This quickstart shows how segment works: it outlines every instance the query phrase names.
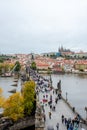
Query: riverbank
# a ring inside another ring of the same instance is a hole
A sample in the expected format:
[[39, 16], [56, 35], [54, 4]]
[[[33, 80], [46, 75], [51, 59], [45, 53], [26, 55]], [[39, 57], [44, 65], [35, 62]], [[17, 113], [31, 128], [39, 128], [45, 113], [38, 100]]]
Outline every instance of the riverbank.
[[40, 74], [78, 74], [87, 75], [87, 72], [80, 71], [76, 70], [70, 71], [56, 71], [54, 72], [50, 71], [50, 73], [47, 72], [49, 71], [44, 70], [46, 71], [42, 70], [40, 71], [39, 69], [38, 73]]

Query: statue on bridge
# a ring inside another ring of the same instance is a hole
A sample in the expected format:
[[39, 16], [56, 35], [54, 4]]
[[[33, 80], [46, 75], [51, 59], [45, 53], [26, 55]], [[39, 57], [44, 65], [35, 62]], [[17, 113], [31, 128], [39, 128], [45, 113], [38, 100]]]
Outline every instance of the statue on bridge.
[[59, 80], [59, 82], [57, 84], [57, 88], [56, 92], [58, 95], [59, 99], [61, 99], [61, 92], [62, 94], [61, 87], [61, 80]]
[[58, 81], [57, 86], [58, 90], [61, 90], [61, 80], [59, 80], [59, 83]]

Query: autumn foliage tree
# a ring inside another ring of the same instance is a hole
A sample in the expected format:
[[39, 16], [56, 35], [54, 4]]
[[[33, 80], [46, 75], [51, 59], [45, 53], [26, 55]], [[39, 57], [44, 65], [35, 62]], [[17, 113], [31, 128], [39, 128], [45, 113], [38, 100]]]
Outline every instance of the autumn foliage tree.
[[0, 108], [2, 108], [3, 104], [4, 103], [5, 99], [2, 94], [3, 94], [3, 91], [1, 87], [0, 89]]
[[0, 63], [0, 74], [8, 72], [12, 70], [14, 66], [14, 64], [8, 63]]
[[35, 82], [33, 81], [28, 81], [24, 83], [23, 95], [24, 99], [24, 107], [25, 113], [26, 115], [30, 115], [33, 109], [35, 100]]
[[3, 112], [4, 116], [7, 116], [11, 118], [16, 121], [17, 120], [23, 117], [24, 115], [24, 107], [23, 102], [24, 104], [23, 96], [18, 92], [13, 94], [5, 101], [5, 102], [3, 106], [4, 110], [4, 114]]
[[30, 115], [31, 115], [33, 109], [35, 104], [35, 82], [33, 81], [26, 81], [24, 84], [23, 88], [23, 92], [22, 93], [18, 92], [17, 92], [13, 94], [5, 101], [3, 106], [4, 110], [3, 115], [6, 116], [10, 117], [11, 118], [15, 121], [16, 121], [21, 118], [22, 118], [27, 115], [27, 116]]

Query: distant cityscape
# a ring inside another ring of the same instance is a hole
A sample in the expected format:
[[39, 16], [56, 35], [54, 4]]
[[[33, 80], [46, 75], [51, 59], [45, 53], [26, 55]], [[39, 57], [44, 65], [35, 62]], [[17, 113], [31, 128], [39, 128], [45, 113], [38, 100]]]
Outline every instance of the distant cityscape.
[[[53, 89], [52, 82], [53, 81], [52, 76], [54, 76], [50, 74], [63, 74], [65, 75], [61, 75], [66, 77], [66, 73], [87, 74], [87, 52], [82, 52], [82, 51], [78, 53], [74, 52], [69, 49], [66, 49], [61, 46], [60, 48], [59, 46], [58, 52], [54, 52], [38, 54], [33, 53], [27, 54], [1, 54], [0, 57], [0, 76], [3, 77], [15, 77], [15, 79], [18, 79], [20, 75], [21, 77], [21, 92], [25, 92], [22, 90], [24, 90], [24, 82], [26, 84], [25, 85], [29, 83], [31, 88], [27, 89], [26, 89], [28, 93], [27, 95], [30, 95], [34, 90], [32, 89], [31, 84], [36, 84], [30, 80], [34, 79], [32, 80], [38, 81], [37, 84], [39, 84], [35, 87], [39, 86], [38, 90], [37, 88], [36, 91], [38, 100], [33, 100], [36, 101], [44, 101], [48, 102], [47, 97], [42, 99], [39, 99], [40, 98], [44, 96], [39, 97], [39, 93], [40, 91], [42, 96], [46, 91], [46, 94], [52, 90], [52, 95], [56, 94], [57, 98], [58, 97], [58, 100], [61, 99], [61, 81], [60, 79], [58, 83], [58, 79], [59, 75], [55, 78], [57, 81], [57, 87], [58, 89], [55, 89], [56, 87]], [[20, 123], [20, 125], [17, 125], [17, 121], [16, 123], [17, 127], [23, 127], [23, 121], [26, 123], [24, 123], [26, 127], [28, 127], [27, 124], [30, 125], [35, 125], [35, 121], [38, 118], [38, 116], [41, 120], [40, 113], [39, 116], [37, 114], [37, 118], [34, 115], [33, 120], [35, 117], [35, 119], [33, 122], [32, 120], [31, 122], [32, 118], [28, 119], [28, 116], [24, 118], [24, 120], [21, 119], [21, 124], [18, 120], [18, 123]], [[70, 95], [69, 91], [65, 90], [66, 98], [65, 100], [63, 97], [64, 102], [66, 102], [70, 108], [74, 113], [76, 108], [71, 106], [68, 101], [68, 100], [67, 96], [68, 92], [72, 100], [73, 96], [71, 95]], [[17, 91], [17, 89], [12, 89], [12, 87], [11, 86], [11, 90], [7, 91], [11, 93], [16, 93]], [[11, 85], [17, 88], [18, 84], [18, 80], [14, 80], [15, 83]], [[76, 87], [76, 88], [71, 86], [70, 90], [70, 92], [72, 88], [72, 93], [74, 93], [78, 87]], [[50, 78], [46, 79], [44, 77], [44, 76], [38, 74], [48, 74], [46, 75]], [[66, 78], [66, 81], [69, 85], [70, 87], [71, 82], [72, 81], [68, 82], [68, 78]], [[74, 81], [76, 80], [71, 77], [70, 78], [74, 83]], [[47, 88], [45, 84], [44, 84], [45, 82], [49, 83], [47, 85]], [[65, 107], [61, 106], [60, 108], [64, 108], [62, 114], [64, 111]], [[80, 96], [79, 100], [81, 100], [82, 98], [82, 96]], [[86, 99], [84, 95], [83, 97], [83, 100]], [[8, 78], [0, 78], [3, 79], [10, 79]], [[57, 96], [57, 91], [55, 90], [58, 90], [58, 96]], [[7, 82], [5, 80], [5, 82], [7, 86]], [[61, 109], [57, 109], [55, 110], [63, 110]], [[13, 128], [16, 125], [12, 125]], [[80, 79], [80, 77], [78, 80], [79, 83]], [[26, 82], [24, 81], [29, 81], [31, 82]], [[81, 90], [83, 89], [81, 85]], [[51, 110], [54, 111], [55, 109], [53, 109]], [[29, 98], [27, 101], [29, 102]], [[11, 106], [12, 108], [13, 110], [13, 106]], [[36, 108], [37, 107], [35, 107], [34, 112]], [[58, 111], [56, 111], [58, 115]], [[52, 117], [53, 119], [53, 115], [52, 113]], [[30, 122], [28, 124], [28, 121], [30, 121]], [[74, 86], [75, 84], [73, 83], [73, 85]], [[42, 83], [44, 86], [43, 88]], [[59, 90], [59, 87], [60, 88], [60, 92]], [[69, 74], [70, 77], [71, 74]], [[62, 77], [63, 80], [64, 77]], [[65, 87], [67, 85], [66, 83]], [[78, 86], [77, 83], [76, 86]], [[38, 106], [40, 106], [39, 103]], [[31, 106], [27, 107], [30, 108], [30, 107]], [[40, 109], [37, 110], [40, 111]], [[50, 92], [49, 94], [51, 95]], [[13, 97], [12, 100], [13, 102]], [[78, 101], [77, 104], [78, 106]], [[48, 105], [43, 105], [46, 106]], [[86, 111], [86, 106], [85, 109]], [[23, 88], [22, 86], [23, 84]], [[4, 89], [6, 89], [5, 87]], [[9, 101], [11, 101], [10, 99]], [[55, 101], [57, 100], [53, 100]], [[50, 106], [49, 104], [48, 106]], [[59, 104], [58, 107], [59, 108]], [[27, 110], [26, 108], [25, 110]], [[16, 115], [18, 115], [17, 113]], [[56, 119], [55, 117], [54, 119]], [[37, 126], [39, 126], [38, 124]], [[13, 81], [13, 78], [12, 79]], [[82, 82], [81, 83], [82, 85]], [[25, 87], [26, 88], [27, 86]], [[80, 89], [80, 86], [79, 87]], [[85, 92], [85, 89], [84, 90]], [[18, 101], [18, 98], [17, 99]], [[30, 99], [31, 101], [31, 98]], [[57, 103], [56, 104], [57, 106]], [[8, 110], [8, 107], [7, 108]], [[47, 107], [46, 108], [47, 110]], [[48, 111], [47, 112], [48, 114]], [[47, 117], [47, 114], [46, 115]], [[69, 115], [70, 117], [70, 114]], [[40, 123], [41, 125], [41, 122]], [[10, 125], [9, 126], [10, 128]]]
[[4, 68], [5, 64], [6, 66], [10, 66], [13, 65], [13, 67], [18, 60], [22, 67], [20, 68], [23, 69], [24, 69], [26, 65], [30, 65], [33, 62], [35, 62], [37, 70], [37, 71], [45, 73], [45, 72], [47, 73], [50, 69], [50, 72], [55, 73], [60, 73], [58, 72], [66, 73], [64, 72], [73, 73], [86, 73], [87, 71], [87, 52], [79, 51], [81, 52], [74, 52], [69, 49], [62, 48], [64, 47], [62, 46], [58, 48], [58, 52], [54, 52], [38, 54], [31, 53], [29, 54], [11, 54], [13, 55], [9, 54], [8, 55], [2, 54], [0, 56], [0, 74], [6, 73], [10, 72], [11, 68], [10, 67]]

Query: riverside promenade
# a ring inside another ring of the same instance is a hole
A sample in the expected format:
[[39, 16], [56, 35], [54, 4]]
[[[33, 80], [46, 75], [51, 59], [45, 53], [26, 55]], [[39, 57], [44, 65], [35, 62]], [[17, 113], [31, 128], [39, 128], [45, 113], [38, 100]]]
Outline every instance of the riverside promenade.
[[[75, 118], [76, 115], [69, 106], [65, 103], [63, 99], [58, 99], [58, 101], [59, 102], [55, 103], [56, 94], [53, 89], [51, 91], [47, 92], [40, 91], [38, 96], [40, 105], [44, 107], [41, 107], [45, 109], [43, 109], [43, 113], [45, 114], [45, 125], [44, 130], [57, 130], [57, 129], [56, 124], [59, 123], [59, 128], [58, 130], [67, 130], [67, 128], [64, 121], [64, 123], [62, 123], [62, 121], [61, 116], [64, 115], [64, 117], [68, 119], [70, 118], [71, 120]], [[80, 123], [78, 129], [73, 128], [75, 129], [72, 130], [87, 130], [87, 126], [82, 123]], [[50, 94], [52, 97], [52, 105], [55, 106], [55, 110], [52, 110], [49, 105], [48, 102], [50, 99]], [[49, 112], [51, 112], [51, 120], [49, 117]], [[44, 103], [43, 100], [46, 100]], [[51, 129], [48, 129], [49, 126]]]

